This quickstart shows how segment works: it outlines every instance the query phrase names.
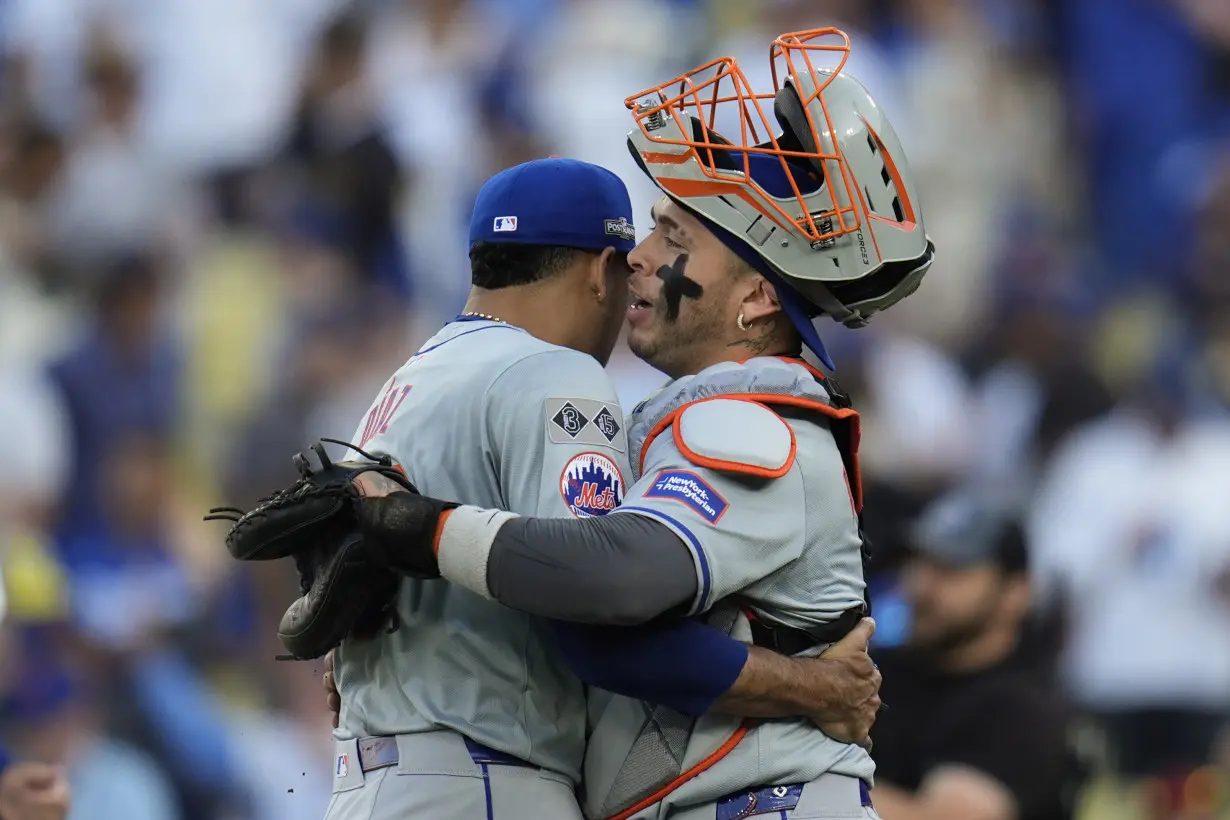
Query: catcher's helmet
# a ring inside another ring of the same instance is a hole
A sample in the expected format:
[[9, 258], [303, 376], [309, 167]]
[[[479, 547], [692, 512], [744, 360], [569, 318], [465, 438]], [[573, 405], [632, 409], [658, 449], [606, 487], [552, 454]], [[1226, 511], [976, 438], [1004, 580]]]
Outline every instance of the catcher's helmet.
[[[638, 126], [629, 133], [628, 145], [639, 165], [668, 196], [703, 219], [746, 260], [751, 255], [789, 283], [806, 302], [802, 305], [791, 295], [782, 302], [794, 324], [804, 323], [814, 338], [809, 317], [822, 312], [852, 328], [864, 325], [868, 317], [914, 292], [931, 264], [935, 248], [925, 234], [917, 191], [894, 129], [865, 88], [842, 69], [850, 51], [847, 35], [833, 28], [781, 34], [769, 49], [775, 87], [773, 93], [755, 93], [734, 58], [721, 58], [625, 100]], [[812, 59], [825, 51], [840, 58], [836, 68], [816, 68]], [[729, 241], [732, 237], [755, 253], [742, 252]], [[720, 119], [727, 128], [727, 137], [714, 130]], [[770, 104], [776, 128], [765, 113]]]

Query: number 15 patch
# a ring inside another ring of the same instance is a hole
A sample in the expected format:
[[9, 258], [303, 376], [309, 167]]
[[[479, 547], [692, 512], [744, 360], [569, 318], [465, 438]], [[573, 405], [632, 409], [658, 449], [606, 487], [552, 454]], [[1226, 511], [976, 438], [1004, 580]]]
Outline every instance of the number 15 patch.
[[626, 448], [626, 437], [624, 433], [621, 410], [617, 405], [589, 399], [575, 398], [548, 398], [545, 403], [545, 414], [548, 437], [551, 442], [563, 444], [584, 444], [602, 447], [609, 447], [623, 453]]
[[729, 509], [729, 503], [711, 486], [695, 473], [682, 470], [664, 470], [655, 478], [653, 483], [643, 496], [676, 500], [686, 505], [712, 524], [716, 524]]

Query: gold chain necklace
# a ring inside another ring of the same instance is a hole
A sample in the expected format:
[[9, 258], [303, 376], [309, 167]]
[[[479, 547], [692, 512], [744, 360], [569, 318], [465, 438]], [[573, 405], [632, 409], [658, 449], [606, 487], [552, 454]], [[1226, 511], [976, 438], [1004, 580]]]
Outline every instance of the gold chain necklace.
[[508, 324], [506, 322], [498, 317], [484, 313], [472, 311], [467, 311], [462, 313], [462, 316], [479, 318], [500, 323]]

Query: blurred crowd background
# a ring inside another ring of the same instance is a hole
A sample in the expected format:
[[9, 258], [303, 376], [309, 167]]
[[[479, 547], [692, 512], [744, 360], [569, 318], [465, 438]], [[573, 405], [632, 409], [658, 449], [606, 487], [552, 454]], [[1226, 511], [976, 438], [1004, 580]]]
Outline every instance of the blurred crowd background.
[[[653, 193], [626, 155], [624, 98], [720, 55], [737, 55], [750, 77], [768, 81], [767, 46], [777, 32], [835, 24], [851, 34], [852, 70], [891, 113], [920, 186], [939, 260], [917, 294], [861, 331], [821, 326], [862, 415], [868, 524], [877, 547], [878, 641], [887, 646], [909, 639], [909, 603], [896, 592], [894, 558], [910, 522], [937, 493], [965, 486], [1026, 522], [1037, 610], [1062, 688], [1076, 708], [1072, 736], [1095, 773], [1082, 801], [1084, 818], [1135, 817], [1166, 783], [1177, 809], [1210, 817], [1230, 786], [1176, 790], [1165, 760], [1144, 772], [1122, 764], [1140, 744], [1188, 749], [1180, 771], [1230, 772], [1230, 264], [1230, 2], [1218, 0], [413, 0], [4, 0], [0, 8], [0, 542], [9, 616], [0, 637], [0, 725], [18, 756], [70, 762], [77, 820], [285, 820], [320, 817], [328, 798], [332, 746], [317, 665], [276, 662], [275, 624], [294, 590], [293, 567], [234, 565], [201, 512], [218, 502], [245, 505], [293, 476], [289, 456], [320, 436], [349, 437], [384, 378], [461, 306], [469, 282], [464, 229], [475, 190], [495, 170], [552, 153], [605, 164], [628, 181], [643, 236]], [[621, 348], [609, 367], [629, 407], [663, 378]]]

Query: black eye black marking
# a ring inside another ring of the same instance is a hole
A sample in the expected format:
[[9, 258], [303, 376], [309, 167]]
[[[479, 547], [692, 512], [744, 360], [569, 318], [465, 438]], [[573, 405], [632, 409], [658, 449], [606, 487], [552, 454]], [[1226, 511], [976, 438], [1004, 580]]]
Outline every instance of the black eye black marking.
[[668, 320], [675, 321], [678, 317], [681, 300], [685, 296], [692, 299], [698, 299], [702, 297], [704, 292], [703, 287], [697, 282], [687, 277], [685, 272], [688, 259], [688, 254], [679, 254], [672, 265], [659, 267], [656, 273], [657, 277], [662, 280]]

